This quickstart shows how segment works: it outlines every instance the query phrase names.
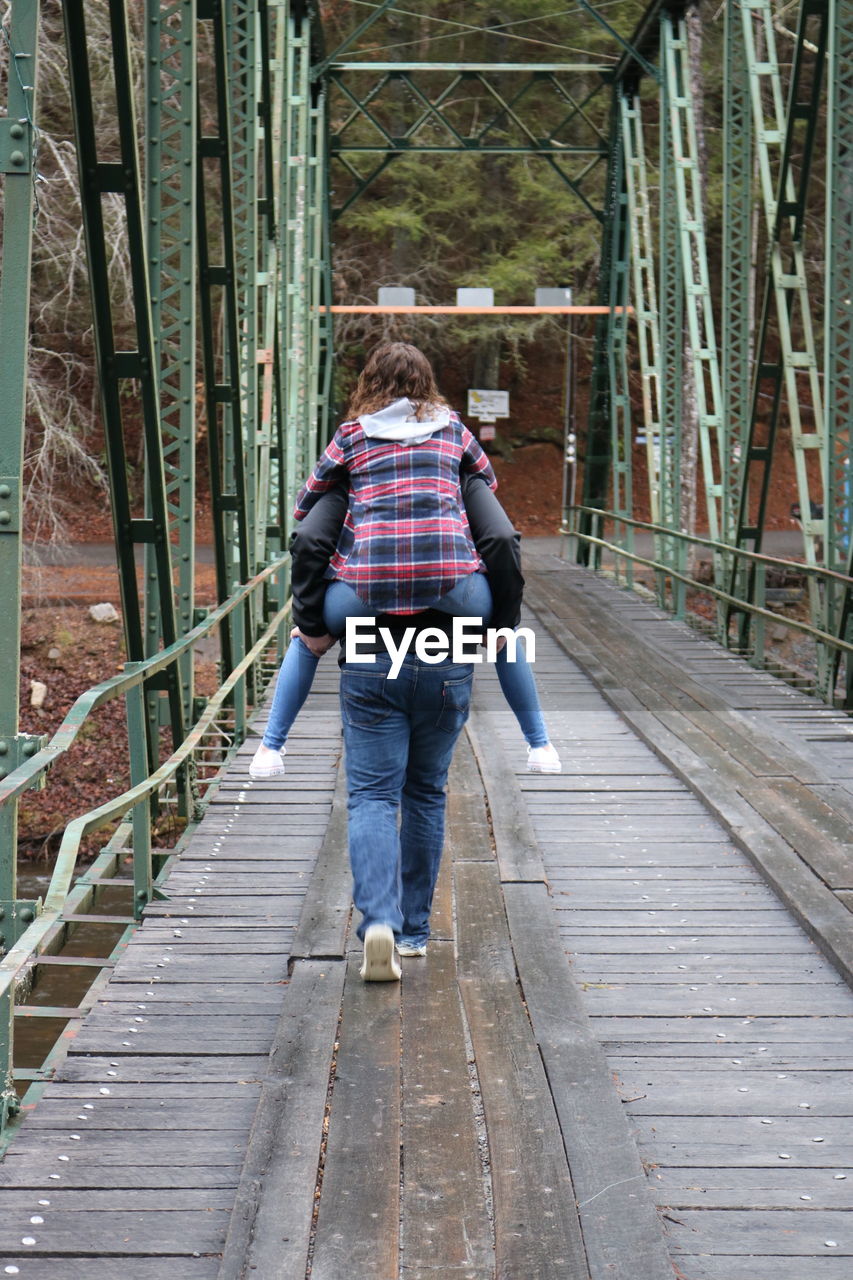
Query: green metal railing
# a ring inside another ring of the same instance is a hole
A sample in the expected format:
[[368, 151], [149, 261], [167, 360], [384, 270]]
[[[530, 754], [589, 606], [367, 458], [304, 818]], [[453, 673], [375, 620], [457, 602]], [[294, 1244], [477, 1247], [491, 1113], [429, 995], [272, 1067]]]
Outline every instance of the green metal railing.
[[[588, 550], [583, 560], [600, 573], [605, 551], [614, 557], [613, 577], [632, 589], [638, 586], [635, 569], [650, 569], [654, 580], [653, 592], [659, 605], [679, 620], [690, 620], [689, 590], [711, 597], [716, 603], [715, 639], [727, 648], [743, 653], [757, 668], [769, 666], [766, 631], [767, 624], [781, 625], [809, 638], [815, 643], [815, 668], [807, 682], [827, 704], [853, 711], [846, 692], [836, 695], [840, 663], [853, 664], [853, 644], [810, 623], [766, 608], [768, 574], [777, 573], [807, 580], [820, 592], [846, 590], [853, 588], [853, 578], [813, 565], [758, 553], [698, 535], [692, 535], [648, 522], [627, 518], [620, 512], [576, 505], [568, 510], [568, 521], [559, 532]], [[747, 567], [754, 580], [754, 593], [749, 601], [734, 595], [710, 581], [701, 580], [688, 570], [693, 548], [709, 552], [712, 562], [721, 562], [725, 580], [743, 580], [745, 575], [734, 570]], [[749, 614], [751, 643], [747, 649], [741, 648], [739, 627], [734, 635], [730, 618], [734, 609]], [[654, 556], [644, 556], [635, 551], [635, 532], [653, 535]], [[606, 524], [626, 530], [624, 543], [603, 537]]]
[[[118, 852], [131, 852], [132, 880], [133, 914], [125, 923], [139, 921], [147, 904], [157, 895], [158, 861], [163, 861], [172, 851], [157, 850], [152, 843], [152, 812], [168, 788], [177, 788], [191, 798], [188, 832], [200, 821], [205, 805], [198, 778], [197, 759], [213, 740], [230, 739], [216, 770], [217, 774], [245, 738], [248, 689], [261, 687], [260, 662], [267, 650], [279, 652], [290, 600], [277, 610], [249, 648], [234, 651], [234, 662], [175, 751], [153, 771], [149, 766], [145, 727], [145, 682], [185, 666], [199, 642], [222, 631], [250, 605], [259, 614], [287, 569], [287, 555], [263, 570], [181, 639], [146, 660], [126, 663], [124, 673], [101, 683], [79, 697], [50, 741], [0, 783], [0, 810], [15, 803], [24, 792], [42, 784], [52, 764], [71, 747], [94, 712], [122, 695], [126, 701], [131, 787], [109, 801], [71, 820], [65, 828], [48, 890], [42, 902], [18, 902], [0, 926], [7, 952], [0, 963], [0, 1105], [4, 1122], [0, 1127], [0, 1149], [19, 1111], [13, 1053], [16, 1004], [27, 992], [40, 956], [58, 951], [80, 917], [81, 904], [107, 882], [115, 884]], [[129, 816], [119, 838], [72, 887], [82, 840], [88, 835]], [[230, 722], [225, 729], [221, 718], [227, 711]], [[244, 634], [236, 626], [231, 636]], [[212, 778], [203, 779], [209, 789]]]

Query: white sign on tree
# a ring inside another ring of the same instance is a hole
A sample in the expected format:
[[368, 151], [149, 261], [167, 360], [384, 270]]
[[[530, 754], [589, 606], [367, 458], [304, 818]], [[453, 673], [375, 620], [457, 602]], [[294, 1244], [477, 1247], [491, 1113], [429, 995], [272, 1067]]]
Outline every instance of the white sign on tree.
[[488, 421], [509, 417], [509, 392], [505, 391], [478, 389], [468, 389], [468, 416]]

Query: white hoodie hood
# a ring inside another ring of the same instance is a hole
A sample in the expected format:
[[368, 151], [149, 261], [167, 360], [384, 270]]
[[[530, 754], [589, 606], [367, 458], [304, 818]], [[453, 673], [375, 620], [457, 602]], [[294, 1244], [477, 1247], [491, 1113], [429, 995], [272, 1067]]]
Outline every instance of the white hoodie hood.
[[367, 437], [373, 439], [390, 440], [403, 444], [420, 444], [429, 439], [431, 435], [447, 426], [450, 420], [450, 410], [445, 406], [430, 406], [427, 418], [418, 422], [415, 416], [415, 405], [404, 396], [375, 413], [362, 415], [358, 420]]

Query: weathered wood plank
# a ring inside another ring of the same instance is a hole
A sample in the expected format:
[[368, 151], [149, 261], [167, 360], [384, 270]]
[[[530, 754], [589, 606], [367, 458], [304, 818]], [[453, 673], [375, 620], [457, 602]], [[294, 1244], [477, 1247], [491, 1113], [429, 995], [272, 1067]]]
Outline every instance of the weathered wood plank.
[[816, 1208], [849, 1210], [851, 1194], [849, 1179], [837, 1180], [833, 1173], [824, 1169], [785, 1168], [775, 1169], [719, 1169], [715, 1168], [695, 1169], [659, 1168], [650, 1174], [650, 1185], [659, 1205], [681, 1208], [714, 1209], [787, 1208], [803, 1210]]
[[148, 994], [151, 989], [144, 983], [111, 985], [104, 993], [110, 998], [98, 1002], [97, 1008], [120, 1019], [127, 1014], [147, 1025], [149, 1020], [167, 1014], [200, 1017], [246, 1014], [260, 1016], [278, 1012], [284, 992], [285, 980], [276, 983], [202, 982], [188, 980], [181, 962], [169, 966], [160, 986], [155, 988], [153, 998]]
[[178, 1084], [189, 1082], [202, 1085], [224, 1082], [257, 1081], [262, 1078], [268, 1049], [261, 1054], [251, 1055], [243, 1053], [215, 1056], [186, 1054], [142, 1055], [121, 1055], [120, 1062], [113, 1063], [114, 1055], [103, 1055], [81, 1052], [78, 1046], [73, 1046], [62, 1067], [62, 1081], [72, 1083], [88, 1082], [100, 1086], [109, 1086], [119, 1071], [122, 1082], [142, 1084], [155, 1084], [171, 1082]]
[[708, 1251], [712, 1241], [720, 1238], [724, 1231], [727, 1240], [726, 1254], [754, 1258], [764, 1255], [775, 1258], [795, 1256], [801, 1258], [801, 1265], [809, 1267], [814, 1254], [853, 1258], [853, 1232], [849, 1230], [850, 1219], [849, 1210], [820, 1210], [803, 1208], [799, 1210], [749, 1211], [698, 1211], [683, 1209], [673, 1216], [669, 1225], [670, 1245], [675, 1255]]
[[656, 1065], [654, 1071], [620, 1069], [620, 1094], [631, 1099], [632, 1115], [644, 1114], [692, 1116], [735, 1115], [759, 1115], [767, 1117], [801, 1116], [804, 1112], [811, 1118], [853, 1116], [853, 1102], [847, 1072], [777, 1072], [774, 1068], [763, 1071], [748, 1070], [739, 1058], [726, 1072], [691, 1071], [687, 1077], [683, 1069], [667, 1071]]
[[496, 866], [481, 862], [459, 862], [454, 869], [458, 918], [458, 976], [475, 1055], [488, 1132], [494, 1193], [497, 1275], [506, 1278], [531, 1275], [583, 1277], [589, 1275], [561, 1131], [530, 1024], [521, 1006]]
[[183, 1210], [231, 1209], [233, 1194], [229, 1188], [159, 1188], [153, 1189], [117, 1188], [85, 1190], [77, 1188], [51, 1187], [42, 1194], [35, 1197], [31, 1189], [6, 1190], [3, 1200], [4, 1211], [34, 1213], [47, 1217], [43, 1210], [47, 1208], [68, 1215], [75, 1213], [91, 1213], [103, 1209], [118, 1212], [159, 1212], [172, 1209]]
[[[4, 1252], [0, 1257], [0, 1267], [18, 1266], [20, 1275], [29, 1280], [116, 1280], [116, 1258], [104, 1258], [63, 1256], [60, 1265], [55, 1258], [34, 1256], [32, 1252], [22, 1253]], [[121, 1280], [176, 1280], [176, 1265], [180, 1267], [180, 1280], [215, 1280], [220, 1262], [216, 1256], [195, 1258], [182, 1255], [177, 1265], [174, 1257], [122, 1257], [120, 1264]]]
[[326, 1097], [342, 995], [345, 963], [301, 960], [296, 964], [271, 1052], [268, 1071], [249, 1140], [247, 1154], [223, 1252], [220, 1280], [256, 1272], [260, 1276], [284, 1280], [305, 1273], [308, 1251]]
[[[591, 984], [586, 989], [587, 1005], [591, 1016], [629, 1016], [636, 1008], [641, 997], [644, 1016], [653, 1017], [660, 1015], [688, 1017], [708, 1015], [752, 1017], [793, 1016], [809, 1017], [814, 1011], [816, 997], [814, 991], [808, 987], [762, 984], [752, 988], [743, 984], [737, 986], [686, 984], [659, 986], [648, 984], [639, 988], [636, 983], [625, 986]], [[826, 1015], [850, 1016], [853, 997], [849, 989], [826, 985], [820, 991], [821, 1012]]]
[[699, 1043], [714, 1044], [716, 1040], [725, 1039], [729, 1045], [783, 1045], [789, 1048], [794, 1044], [826, 1046], [834, 1044], [850, 1050], [850, 1025], [845, 1018], [811, 1016], [796, 1018], [736, 1017], [702, 1017], [682, 1018], [675, 1016], [650, 1018], [636, 1017], [604, 1017], [596, 1019], [597, 1033], [602, 1040], [624, 1043], [639, 1042], [665, 1044], [670, 1048], [680, 1043]]
[[28, 1211], [5, 1213], [0, 1221], [0, 1253], [19, 1249], [25, 1238], [35, 1240], [29, 1251], [34, 1256], [60, 1257], [65, 1254], [90, 1254], [113, 1258], [118, 1272], [124, 1271], [117, 1260], [127, 1255], [144, 1254], [181, 1258], [196, 1253], [211, 1253], [221, 1248], [229, 1216], [221, 1209], [193, 1211], [170, 1210], [158, 1213], [104, 1210], [89, 1215], [50, 1209], [34, 1216], [44, 1217], [44, 1224], [33, 1225]]
[[[29, 1188], [36, 1199], [43, 1193], [49, 1195], [55, 1187], [81, 1189], [88, 1193], [102, 1189], [155, 1190], [174, 1188], [229, 1189], [232, 1199], [240, 1178], [241, 1161], [231, 1165], [133, 1164], [128, 1165], [114, 1164], [107, 1166], [76, 1161], [63, 1166], [46, 1161], [43, 1148], [33, 1155], [23, 1155], [13, 1148], [8, 1152], [0, 1166], [0, 1185], [6, 1194], [6, 1188]], [[61, 1173], [54, 1178], [54, 1169], [63, 1168]]]
[[[111, 1166], [126, 1166], [130, 1157], [139, 1165], [211, 1166], [218, 1165], [241, 1166], [245, 1152], [246, 1134], [209, 1132], [201, 1135], [174, 1130], [170, 1133], [125, 1131], [123, 1135], [107, 1131], [86, 1133], [77, 1143], [66, 1133], [57, 1134], [52, 1143], [53, 1157], [53, 1171], [58, 1172], [64, 1184], [71, 1165], [78, 1163], [92, 1166], [100, 1163], [105, 1170]], [[15, 1139], [14, 1154], [18, 1157], [38, 1155], [44, 1151], [47, 1140], [43, 1133], [27, 1129], [26, 1124]], [[66, 1162], [59, 1158], [64, 1155], [69, 1156]]]
[[120, 1058], [126, 1050], [133, 1055], [147, 1053], [156, 1056], [172, 1053], [182, 1056], [191, 1054], [216, 1056], [240, 1053], [267, 1054], [277, 1018], [273, 1012], [261, 1017], [212, 1017], [202, 1032], [201, 1023], [194, 1025], [198, 1020], [164, 1014], [145, 1028], [143, 1033], [118, 1038], [116, 1020], [111, 1017], [103, 1017], [95, 1009], [87, 1018], [78, 1034], [76, 1051], [97, 1054], [107, 1053]]
[[490, 711], [475, 689], [472, 712], [467, 725], [467, 732], [477, 756], [493, 823], [506, 833], [506, 838], [497, 853], [502, 881], [527, 881], [544, 882], [545, 877], [542, 857], [524, 804], [520, 797], [513, 772], [503, 752], [488, 749], [487, 744], [494, 739], [495, 733], [490, 724]]
[[404, 1084], [402, 1142], [405, 1169], [401, 1205], [405, 1247], [402, 1275], [408, 1280], [429, 1280], [437, 1275], [491, 1276], [494, 1264], [494, 1251], [485, 1195], [485, 1179], [474, 1120], [465, 1041], [457, 988], [452, 942], [431, 942], [427, 958], [405, 961], [402, 989], [402, 1068]]
[[[185, 951], [170, 964], [168, 977], [170, 981], [203, 985], [257, 985], [278, 984], [287, 980], [288, 968], [286, 955], [263, 953], [259, 954], [247, 953], [245, 946], [236, 960], [216, 950], [205, 951], [197, 944], [188, 955]], [[109, 991], [111, 999], [142, 998], [149, 988], [150, 977], [157, 973], [155, 960], [145, 958], [136, 948], [124, 956], [112, 975]]]
[[359, 976], [360, 949], [349, 954], [321, 1195], [312, 1259], [312, 1280], [351, 1280], [355, 1276], [397, 1277], [399, 1261], [400, 1133], [400, 983], [364, 983]]
[[[754, 1258], [725, 1255], [718, 1256], [681, 1254], [677, 1262], [682, 1274], [692, 1280], [805, 1280], [802, 1257], [769, 1256]], [[826, 1257], [811, 1257], [808, 1262], [808, 1280], [850, 1280], [850, 1260], [845, 1257]]]
[[504, 894], [512, 943], [527, 1008], [545, 1065], [567, 1152], [591, 1275], [665, 1280], [672, 1273], [661, 1230], [646, 1187], [646, 1176], [630, 1134], [629, 1126], [603, 1054], [597, 1042], [560, 949], [553, 913], [544, 886], [506, 885]]
[[[153, 1099], [99, 1097], [89, 1105], [91, 1110], [82, 1110], [80, 1101], [49, 1096], [40, 1100], [26, 1119], [27, 1130], [31, 1133], [46, 1130], [53, 1134], [73, 1133], [90, 1135], [103, 1132], [133, 1130], [140, 1132], [175, 1130], [208, 1132], [212, 1125], [210, 1099]], [[223, 1132], [246, 1132], [252, 1121], [257, 1104], [257, 1097], [251, 1095], [245, 1098], [220, 1097], [215, 1100], [216, 1127]]]
[[338, 774], [329, 821], [303, 904], [298, 925], [291, 944], [291, 953], [296, 959], [326, 956], [343, 958], [351, 911], [351, 878], [347, 853], [346, 775], [342, 766]]

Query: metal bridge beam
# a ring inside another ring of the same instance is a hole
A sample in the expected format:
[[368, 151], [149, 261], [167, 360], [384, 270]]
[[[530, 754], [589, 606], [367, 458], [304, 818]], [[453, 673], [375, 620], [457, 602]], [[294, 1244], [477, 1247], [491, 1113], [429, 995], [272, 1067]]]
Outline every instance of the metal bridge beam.
[[698, 411], [699, 442], [710, 537], [718, 541], [721, 526], [722, 480], [726, 465], [726, 443], [723, 423], [718, 353], [707, 257], [703, 203], [695, 121], [687, 59], [686, 23], [665, 13], [662, 22], [662, 51], [664, 60], [665, 96], [664, 108], [668, 113], [671, 154], [689, 340]]
[[[176, 620], [178, 633], [184, 636], [194, 625], [195, 589], [196, 423], [196, 167], [197, 53], [195, 0], [147, 0], [145, 17], [147, 130], [146, 135], [146, 205], [152, 324], [160, 406], [160, 422], [170, 541], [175, 549]], [[145, 655], [155, 654], [161, 641], [159, 589], [154, 548], [145, 546]], [[193, 707], [193, 666], [189, 656], [181, 663], [181, 691], [185, 721], [190, 723]]]
[[735, 540], [734, 518], [739, 497], [743, 457], [748, 431], [755, 265], [753, 261], [753, 136], [748, 67], [741, 20], [741, 0], [728, 0], [724, 18], [725, 61], [723, 131], [723, 248], [721, 314], [726, 320], [721, 326], [721, 358], [722, 394], [728, 441], [727, 465], [723, 474], [723, 541]]
[[[825, 396], [825, 483], [826, 505], [824, 560], [827, 568], [853, 576], [853, 482], [851, 454], [851, 423], [853, 419], [853, 220], [853, 178], [850, 171], [853, 154], [853, 0], [829, 0], [827, 68], [827, 137], [826, 262], [824, 346]], [[853, 603], [850, 587], [827, 586], [825, 597], [825, 630], [848, 640]], [[845, 661], [844, 706], [853, 709], [853, 663]], [[838, 662], [836, 658], [828, 682], [829, 691], [835, 690]]]
[[659, 525], [662, 515], [661, 492], [662, 429], [661, 424], [661, 349], [654, 248], [643, 126], [642, 104], [639, 93], [620, 94], [620, 116], [625, 158], [628, 210], [631, 232], [631, 251], [632, 285], [642, 388], [642, 398], [651, 521]]
[[[96, 130], [83, 0], [66, 0], [64, 12], [84, 228], [89, 265], [96, 355], [109, 473], [126, 645], [129, 661], [142, 661], [146, 652], [146, 637], [136, 578], [135, 547], [151, 545], [163, 644], [169, 646], [178, 636], [166, 477], [163, 458], [158, 359], [154, 341], [147, 242], [138, 150], [129, 35], [124, 0], [110, 0], [109, 7], [120, 161], [102, 160], [103, 144]], [[121, 211], [129, 254], [134, 350], [118, 350], [117, 306], [109, 266], [111, 251], [104, 220], [104, 203], [110, 199]], [[133, 406], [141, 420], [145, 450], [145, 503], [143, 516], [136, 515], [130, 486], [126, 436]], [[184, 740], [184, 708], [176, 672], [172, 669], [165, 683], [174, 745]], [[148, 741], [148, 766], [154, 766], [159, 748], [153, 728]]]
[[[0, 780], [38, 750], [39, 739], [19, 733], [19, 661], [21, 633], [22, 513], [33, 211], [35, 207], [35, 121], [37, 73], [37, 43], [40, 8], [38, 0], [13, 0], [7, 28], [6, 116], [0, 121], [4, 143], [1, 166], [3, 175], [3, 252], [0, 267], [0, 472], [0, 590], [3, 602], [0, 620]], [[35, 916], [36, 903], [17, 900], [17, 805], [15, 800], [0, 811], [0, 954], [11, 947]], [[18, 1107], [11, 1069], [14, 1011], [10, 995], [0, 996], [0, 1136]]]
[[[783, 402], [790, 425], [807, 565], [816, 565], [825, 529], [823, 491], [825, 441], [822, 396], [804, 249], [805, 210], [818, 109], [821, 98], [828, 29], [828, 0], [802, 0], [787, 111], [784, 105], [771, 6], [767, 0], [741, 0], [741, 30], [748, 66], [762, 203], [769, 256], [754, 364], [749, 424], [746, 438], [735, 545], [760, 551], [777, 437]], [[750, 601], [754, 598], [755, 572], [752, 566], [741, 584], [736, 573], [732, 577], [731, 594], [740, 589]], [[822, 608], [816, 579], [808, 577], [812, 617], [818, 623]], [[806, 455], [813, 450], [820, 464], [816, 489], [810, 481]], [[739, 636], [741, 647], [748, 646], [749, 614], [740, 614]], [[825, 652], [821, 680], [829, 678]], [[803, 406], [811, 418], [811, 426], [804, 421]], [[763, 48], [756, 43], [756, 28], [760, 32]]]

